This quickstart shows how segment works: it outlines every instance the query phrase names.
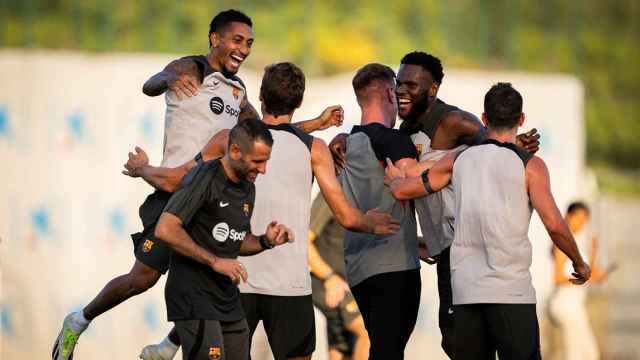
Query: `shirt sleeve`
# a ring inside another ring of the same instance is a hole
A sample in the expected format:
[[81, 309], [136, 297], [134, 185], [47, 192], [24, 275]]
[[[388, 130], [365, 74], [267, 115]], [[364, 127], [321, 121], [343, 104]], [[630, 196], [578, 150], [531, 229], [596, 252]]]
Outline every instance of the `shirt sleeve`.
[[173, 194], [165, 208], [164, 211], [172, 214], [181, 219], [184, 225], [188, 224], [210, 195], [213, 190], [211, 189], [212, 183], [212, 175], [213, 169], [205, 163], [195, 167], [188, 172], [183, 179], [177, 191]]
[[409, 135], [394, 129], [389, 129], [382, 138], [382, 147], [384, 158], [388, 158], [393, 162], [406, 158], [418, 159], [418, 156], [416, 148]]

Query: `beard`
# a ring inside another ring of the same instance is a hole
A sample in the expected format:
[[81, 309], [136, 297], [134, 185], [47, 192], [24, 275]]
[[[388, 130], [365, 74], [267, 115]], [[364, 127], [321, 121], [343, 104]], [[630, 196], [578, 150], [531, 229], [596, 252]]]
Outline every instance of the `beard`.
[[428, 108], [430, 103], [430, 97], [427, 95], [424, 96], [419, 98], [412, 105], [411, 110], [407, 117], [407, 120], [417, 120], [417, 118], [427, 111]]
[[418, 120], [428, 109], [430, 102], [430, 97], [427, 95], [417, 99], [416, 101], [412, 103], [411, 109], [408, 115], [404, 118], [401, 117], [403, 121], [400, 126], [400, 130], [412, 134], [416, 132], [420, 129], [421, 125]]
[[234, 160], [230, 161], [230, 165], [235, 174], [239, 179], [246, 180], [247, 176], [249, 172], [249, 166], [241, 159], [239, 160]]

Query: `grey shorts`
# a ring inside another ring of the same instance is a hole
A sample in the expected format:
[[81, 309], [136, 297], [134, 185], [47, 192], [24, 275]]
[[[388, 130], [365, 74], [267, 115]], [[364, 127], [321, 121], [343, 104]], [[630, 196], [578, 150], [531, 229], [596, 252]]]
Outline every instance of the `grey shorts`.
[[182, 345], [183, 360], [245, 360], [249, 358], [249, 331], [246, 320], [242, 320], [233, 322], [226, 322], [215, 320], [183, 320], [174, 322]]

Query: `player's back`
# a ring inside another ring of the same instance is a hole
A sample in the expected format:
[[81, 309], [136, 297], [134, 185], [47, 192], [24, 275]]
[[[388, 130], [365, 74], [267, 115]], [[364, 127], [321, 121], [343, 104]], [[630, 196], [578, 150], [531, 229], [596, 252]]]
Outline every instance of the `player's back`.
[[166, 107], [163, 158], [161, 166], [168, 167], [178, 166], [192, 159], [206, 144], [211, 137], [221, 130], [231, 128], [237, 123], [240, 110], [240, 106], [245, 94], [245, 86], [237, 76], [227, 77], [221, 73], [213, 70], [205, 56], [188, 56], [196, 63], [202, 82], [201, 87], [195, 96], [179, 99], [174, 91], [167, 91], [165, 95]]
[[528, 235], [529, 224], [532, 211], [526, 187], [525, 171], [526, 165], [532, 155], [512, 144], [488, 140], [481, 145], [468, 148], [459, 155], [454, 164], [452, 182], [454, 188], [456, 208], [455, 215], [455, 238], [451, 248], [451, 269], [454, 304], [485, 303], [535, 303], [535, 291], [532, 286], [530, 271], [532, 251]]
[[377, 123], [360, 126], [355, 126], [347, 139], [347, 162], [345, 168], [340, 175], [340, 181], [346, 196], [353, 205], [364, 213], [375, 208], [391, 214], [393, 218], [401, 222], [400, 229], [393, 235], [383, 236], [347, 231], [345, 236], [344, 249], [348, 282], [352, 287], [372, 276], [383, 273], [412, 270], [420, 267], [417, 249], [416, 223], [413, 205], [411, 202], [398, 202], [384, 183], [384, 171], [383, 162], [387, 157], [394, 161], [406, 158], [415, 158], [417, 154], [410, 138], [406, 135]]
[[240, 286], [241, 292], [281, 296], [302, 296], [311, 294], [311, 286], [308, 265], [308, 243], [306, 239], [309, 229], [311, 201], [311, 192], [313, 177], [311, 162], [311, 147], [313, 138], [290, 124], [269, 125], [274, 142], [266, 173], [256, 179], [256, 196], [255, 207], [251, 222], [253, 231], [258, 234], [264, 231], [268, 223], [275, 220], [291, 228], [294, 232], [296, 241], [250, 257], [240, 259], [246, 267], [249, 275], [247, 283]]

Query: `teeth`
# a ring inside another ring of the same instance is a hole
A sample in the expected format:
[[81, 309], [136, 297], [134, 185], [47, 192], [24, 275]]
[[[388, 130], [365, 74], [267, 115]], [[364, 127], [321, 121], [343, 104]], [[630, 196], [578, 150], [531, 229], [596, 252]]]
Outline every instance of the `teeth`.
[[235, 60], [239, 62], [242, 62], [243, 60], [243, 58], [233, 55], [231, 57]]
[[401, 104], [407, 104], [411, 102], [409, 99], [398, 99], [398, 102]]

